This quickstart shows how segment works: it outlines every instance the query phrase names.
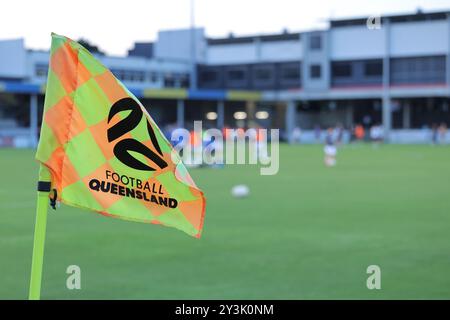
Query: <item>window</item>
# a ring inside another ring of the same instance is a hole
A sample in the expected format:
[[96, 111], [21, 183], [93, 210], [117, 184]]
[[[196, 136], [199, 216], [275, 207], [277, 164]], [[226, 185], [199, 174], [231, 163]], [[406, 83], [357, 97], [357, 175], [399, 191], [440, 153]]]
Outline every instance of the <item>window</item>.
[[124, 74], [124, 80], [129, 81], [133, 81], [133, 72], [131, 71], [126, 71], [125, 69]]
[[217, 84], [225, 88], [242, 89], [250, 89], [250, 78], [253, 77], [253, 73], [250, 74], [251, 70], [251, 65], [233, 65], [224, 67], [225, 71], [223, 79], [224, 84]]
[[370, 60], [362, 60], [340, 61], [333, 61], [331, 64], [331, 86], [348, 86], [381, 85], [382, 83], [382, 59], [377, 60], [374, 59]]
[[319, 35], [311, 35], [310, 38], [310, 50], [320, 50], [322, 46], [321, 45], [321, 36]]
[[123, 73], [123, 80], [126, 81], [133, 81], [133, 73], [132, 71], [128, 71], [124, 70]]
[[258, 64], [250, 66], [251, 78], [251, 84], [249, 84], [252, 89], [275, 89], [277, 85], [277, 81], [275, 71], [275, 64], [263, 63], [265, 64]]
[[159, 74], [155, 72], [151, 72], [150, 75], [151, 82], [158, 82], [159, 78]]
[[190, 80], [188, 75], [182, 75], [180, 78], [180, 86], [183, 88], [189, 88], [190, 84]]
[[349, 63], [334, 63], [332, 66], [332, 71], [333, 77], [346, 78], [347, 78], [352, 76], [352, 65]]
[[243, 70], [229, 70], [228, 72], [228, 76], [229, 80], [234, 81], [239, 81], [244, 80], [245, 76], [245, 74]]
[[380, 61], [374, 61], [372, 62], [366, 62], [364, 68], [364, 72], [365, 76], [381, 76], [382, 74], [382, 62]]
[[[225, 88], [224, 83], [227, 74], [225, 73], [224, 66], [207, 66], [202, 65], [198, 66], [198, 73], [197, 78], [193, 81], [196, 81], [199, 88], [203, 88], [214, 89]], [[186, 84], [184, 82], [180, 85], [184, 86], [189, 87], [188, 82], [189, 84], [189, 74], [185, 74], [187, 78]]]
[[256, 79], [261, 80], [268, 80], [272, 78], [272, 73], [270, 69], [264, 69], [260, 68], [255, 70], [255, 75]]
[[310, 78], [315, 79], [317, 79], [321, 77], [321, 66], [319, 65], [311, 65], [310, 68]]
[[47, 64], [37, 64], [35, 67], [35, 75], [38, 77], [45, 77], [47, 76], [48, 66]]
[[164, 87], [172, 88], [175, 87], [175, 80], [171, 74], [168, 74], [164, 76]]
[[117, 78], [122, 81], [139, 82], [144, 82], [145, 80], [145, 73], [142, 71], [127, 70], [117, 69], [111, 69], [111, 71], [114, 75]]
[[426, 57], [419, 57], [397, 58], [391, 59], [390, 74], [392, 84], [404, 84], [427, 83], [445, 83], [446, 73], [445, 56], [428, 56]]
[[119, 79], [120, 80], [124, 80], [124, 72], [121, 70], [115, 69], [111, 69], [111, 71], [115, 77]]
[[217, 81], [218, 76], [218, 72], [214, 71], [202, 71], [201, 74], [201, 81], [204, 82], [213, 82]]
[[275, 66], [276, 70], [274, 76], [275, 81], [274, 82], [274, 86], [279, 89], [284, 89], [297, 88], [301, 87], [301, 83], [302, 73], [301, 64], [298, 60], [298, 62], [292, 62], [280, 63]]
[[281, 78], [285, 80], [298, 80], [300, 77], [300, 67], [298, 66], [294, 66], [292, 67], [283, 67], [281, 73]]
[[135, 81], [140, 82], [144, 82], [145, 80], [145, 73], [142, 71], [137, 71], [134, 77]]

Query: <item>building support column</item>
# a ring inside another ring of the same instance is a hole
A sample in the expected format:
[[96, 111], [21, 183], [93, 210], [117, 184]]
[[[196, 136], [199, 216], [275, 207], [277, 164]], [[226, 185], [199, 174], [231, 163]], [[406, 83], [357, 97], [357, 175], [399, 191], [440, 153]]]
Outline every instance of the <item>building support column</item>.
[[296, 102], [292, 100], [291, 100], [289, 101], [288, 101], [286, 106], [285, 121], [286, 137], [289, 144], [293, 144], [292, 133], [296, 124]]
[[384, 94], [382, 100], [382, 118], [384, 134], [384, 138], [385, 142], [389, 142], [390, 140], [390, 133], [392, 126], [392, 116], [391, 103], [391, 99], [389, 95], [388, 94]]
[[255, 121], [256, 105], [255, 101], [250, 101], [252, 100], [248, 101], [247, 100], [245, 110], [247, 114], [247, 127], [254, 127], [255, 125]]
[[223, 100], [219, 100], [218, 102], [217, 100], [217, 128], [219, 129], [223, 129], [225, 125], [225, 115], [224, 106], [224, 102]]
[[36, 148], [38, 143], [37, 135], [38, 127], [38, 98], [37, 94], [31, 94], [30, 97], [29, 114], [30, 112], [30, 125], [29, 129], [30, 139], [30, 144], [32, 148]]
[[185, 117], [184, 113], [185, 109], [184, 100], [180, 99], [178, 100], [177, 101], [177, 127], [180, 128], [184, 128], [185, 124]]
[[[449, 89], [450, 89], [450, 41], [448, 44], [446, 59], [446, 83]], [[450, 32], [450, 13], [447, 13], [447, 31]], [[450, 91], [448, 94], [450, 95]]]
[[346, 109], [345, 122], [344, 126], [350, 129], [351, 128], [353, 127], [353, 105], [349, 105], [351, 104], [347, 105]]
[[411, 107], [409, 103], [410, 102], [407, 102], [403, 104], [403, 122], [403, 129], [410, 129], [411, 125]]
[[382, 81], [383, 85], [382, 102], [382, 118], [384, 134], [384, 138], [385, 142], [390, 142], [390, 134], [392, 126], [392, 112], [391, 107], [390, 84], [390, 53], [391, 51], [390, 46], [391, 40], [390, 23], [388, 18], [383, 23], [382, 27], [385, 33], [385, 53], [383, 59], [383, 74]]

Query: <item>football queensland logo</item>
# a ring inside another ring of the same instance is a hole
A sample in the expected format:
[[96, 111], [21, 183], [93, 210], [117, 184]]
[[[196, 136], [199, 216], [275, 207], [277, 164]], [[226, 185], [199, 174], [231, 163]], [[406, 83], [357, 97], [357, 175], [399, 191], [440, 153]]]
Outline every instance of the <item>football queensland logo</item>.
[[113, 152], [117, 159], [127, 166], [137, 170], [151, 171], [155, 171], [155, 168], [135, 158], [131, 152], [143, 155], [161, 169], [167, 167], [167, 162], [163, 159], [163, 155], [154, 131], [148, 119], [146, 118], [147, 131], [151, 142], [156, 152], [155, 152], [142, 143], [132, 138], [120, 138], [137, 127], [140, 123], [143, 116], [145, 116], [139, 104], [133, 99], [128, 97], [119, 100], [113, 104], [110, 110], [108, 118], [108, 125], [116, 114], [126, 111], [130, 111], [129, 115], [117, 123], [110, 127], [107, 131], [108, 142], [111, 143], [115, 142]]
[[[117, 101], [111, 107], [108, 117], [108, 123], [110, 126], [107, 131], [107, 140], [113, 147], [113, 153], [118, 160], [129, 168], [144, 171], [155, 171], [168, 167], [168, 163], [164, 160], [162, 151], [152, 126], [140, 105], [136, 100], [128, 97]], [[154, 179], [142, 178], [145, 174], [134, 177], [126, 172], [119, 173], [111, 170], [105, 170], [104, 180], [97, 176], [89, 181], [89, 188], [96, 192], [107, 193], [151, 203], [155, 205], [170, 208], [176, 208], [178, 205], [178, 200], [170, 197], [164, 187], [158, 180]], [[138, 128], [145, 126], [143, 133], [149, 136], [140, 139], [150, 142], [145, 144], [137, 140], [130, 137], [129, 133]], [[118, 122], [112, 121], [115, 116], [120, 114], [121, 118]]]

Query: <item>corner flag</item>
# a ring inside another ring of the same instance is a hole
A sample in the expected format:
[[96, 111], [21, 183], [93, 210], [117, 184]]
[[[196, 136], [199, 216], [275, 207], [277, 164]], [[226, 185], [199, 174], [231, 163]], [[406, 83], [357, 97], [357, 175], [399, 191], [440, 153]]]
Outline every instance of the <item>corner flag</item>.
[[57, 200], [65, 204], [95, 211], [104, 215], [132, 221], [159, 224], [176, 228], [196, 237], [200, 237], [205, 213], [205, 199], [202, 192], [195, 184], [178, 156], [141, 103], [118, 79], [80, 44], [63, 36], [52, 34], [51, 53], [41, 132], [36, 158], [41, 163], [37, 217], [33, 260], [32, 283], [30, 289], [30, 299], [37, 288], [36, 278], [33, 289], [33, 273], [39, 273], [39, 251], [43, 251], [43, 238], [45, 234], [46, 212], [40, 216], [39, 210], [46, 210], [46, 205], [39, 202], [51, 190]]

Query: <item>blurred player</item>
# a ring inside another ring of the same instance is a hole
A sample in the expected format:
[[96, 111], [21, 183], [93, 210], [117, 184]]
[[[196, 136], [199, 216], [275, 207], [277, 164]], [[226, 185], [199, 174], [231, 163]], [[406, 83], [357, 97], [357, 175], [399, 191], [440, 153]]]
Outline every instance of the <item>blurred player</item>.
[[439, 143], [444, 144], [446, 143], [447, 130], [447, 126], [446, 123], [441, 123], [441, 124], [438, 129], [439, 133]]
[[336, 128], [336, 143], [337, 145], [341, 145], [343, 143], [344, 133], [344, 129], [343, 125], [339, 123], [337, 127]]
[[434, 145], [438, 144], [438, 140], [439, 136], [438, 127], [436, 123], [433, 123], [432, 126], [432, 134], [431, 138], [432, 140], [432, 144]]
[[383, 140], [383, 129], [381, 125], [376, 124], [371, 127], [369, 133], [372, 144], [374, 147], [378, 147], [379, 145]]
[[363, 140], [365, 136], [365, 132], [364, 128], [361, 124], [357, 124], [354, 130], [354, 134], [356, 139], [356, 141], [360, 142], [363, 141]]
[[331, 167], [336, 165], [336, 160], [337, 150], [333, 137], [333, 128], [328, 128], [325, 140], [325, 145], [324, 150], [325, 156], [324, 161], [326, 166]]
[[296, 126], [293, 130], [291, 134], [292, 142], [293, 143], [299, 143], [301, 142], [301, 138], [302, 132], [300, 127]]
[[316, 141], [316, 142], [320, 142], [321, 134], [321, 129], [320, 125], [316, 124], [314, 128], [314, 133]]

